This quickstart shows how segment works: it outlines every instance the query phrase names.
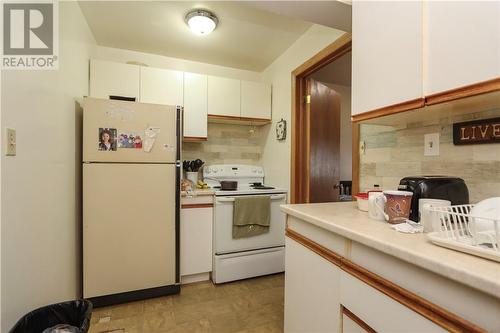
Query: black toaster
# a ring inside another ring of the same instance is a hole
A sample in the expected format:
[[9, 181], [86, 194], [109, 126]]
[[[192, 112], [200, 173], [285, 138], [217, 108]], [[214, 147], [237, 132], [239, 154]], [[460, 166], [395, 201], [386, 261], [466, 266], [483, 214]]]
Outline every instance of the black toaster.
[[455, 177], [441, 176], [417, 176], [415, 177], [406, 177], [401, 180], [397, 190], [409, 191], [413, 193], [411, 204], [410, 216], [409, 219], [415, 221], [419, 221], [419, 214], [418, 210], [419, 206], [419, 199], [423, 198], [440, 199], [451, 201], [452, 205], [460, 205], [469, 203], [469, 191], [463, 179]]

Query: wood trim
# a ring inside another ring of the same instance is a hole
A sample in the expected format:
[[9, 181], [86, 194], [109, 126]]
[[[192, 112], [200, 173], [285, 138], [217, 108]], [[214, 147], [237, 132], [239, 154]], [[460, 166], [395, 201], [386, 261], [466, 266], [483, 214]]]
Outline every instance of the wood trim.
[[438, 93], [426, 96], [426, 105], [432, 105], [452, 101], [458, 99], [496, 91], [500, 91], [500, 77], [494, 79], [477, 83]]
[[[359, 192], [360, 180], [360, 143], [359, 145], [360, 139], [360, 123], [353, 123], [352, 126], [352, 182], [351, 195], [353, 196]], [[355, 200], [354, 196], [352, 200]]]
[[266, 124], [271, 123], [271, 119], [257, 118], [244, 117], [230, 116], [218, 115], [208, 114], [208, 119], [217, 120], [239, 121], [246, 122], [252, 122]]
[[[306, 107], [302, 97], [306, 91], [306, 77], [322, 67], [332, 62], [350, 51], [352, 47], [352, 33], [346, 33], [332, 43], [320, 51], [293, 71], [291, 75], [292, 84], [291, 117], [291, 124], [290, 128], [291, 138], [291, 156], [290, 203], [304, 203], [308, 202], [308, 185], [309, 173], [307, 172], [308, 164], [307, 155], [308, 139], [306, 133], [307, 126]], [[354, 172], [359, 174], [359, 171]]]
[[389, 281], [376, 274], [371, 272], [321, 245], [286, 227], [286, 236], [292, 239], [339, 267], [343, 270], [381, 292], [387, 296], [403, 305], [443, 328], [451, 332], [458, 332], [485, 333], [485, 330], [470, 322], [456, 315]]
[[203, 208], [211, 208], [213, 207], [213, 203], [202, 203], [198, 204], [181, 204], [181, 209], [186, 209]]
[[377, 333], [376, 331], [361, 319], [353, 313], [348, 309], [342, 305], [341, 306], [341, 312], [342, 314], [347, 316], [348, 317], [361, 327], [364, 330], [369, 333]]
[[183, 139], [184, 142], [203, 142], [208, 140], [208, 138], [206, 137], [200, 137], [188, 136], [184, 136]]
[[392, 105], [370, 111], [362, 113], [357, 115], [353, 115], [351, 118], [352, 122], [358, 122], [366, 120], [385, 116], [403, 112], [420, 108], [424, 107], [425, 103], [425, 98], [418, 98], [413, 100], [412, 100]]
[[336, 40], [317, 53], [312, 57], [295, 69], [292, 73], [293, 76], [307, 76], [309, 75], [318, 69], [328, 64], [351, 50], [352, 44], [352, 33], [345, 33], [340, 37]]
[[285, 231], [285, 235], [299, 243], [305, 247], [309, 249], [335, 265], [340, 267], [341, 263], [342, 257], [334, 252], [305, 237], [299, 233], [287, 227]]

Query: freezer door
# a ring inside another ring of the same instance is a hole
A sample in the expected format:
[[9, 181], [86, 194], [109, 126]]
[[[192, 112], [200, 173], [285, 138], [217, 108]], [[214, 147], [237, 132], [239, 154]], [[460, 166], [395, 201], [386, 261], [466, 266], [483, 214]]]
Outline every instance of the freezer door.
[[176, 166], [168, 164], [83, 164], [83, 290], [85, 298], [101, 296], [174, 284], [176, 280], [176, 268], [178, 264], [176, 254], [176, 197]]
[[[83, 161], [88, 162], [132, 162], [136, 163], [147, 162], [160, 163], [164, 162], [171, 163], [178, 160], [178, 120], [176, 107], [163, 105], [139, 103], [123, 101], [89, 98], [85, 98], [84, 103], [83, 126]], [[102, 141], [105, 129], [110, 140], [107, 146]], [[145, 148], [152, 144], [151, 150], [147, 152]], [[131, 136], [135, 140], [130, 140]]]

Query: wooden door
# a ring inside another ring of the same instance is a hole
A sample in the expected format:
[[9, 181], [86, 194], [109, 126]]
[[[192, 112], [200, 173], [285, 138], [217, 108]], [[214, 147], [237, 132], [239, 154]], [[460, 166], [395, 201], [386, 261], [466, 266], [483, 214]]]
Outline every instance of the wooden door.
[[340, 95], [334, 90], [322, 83], [309, 78], [307, 81], [307, 92], [308, 96], [307, 105], [307, 122], [308, 126], [307, 133], [309, 140], [308, 149], [309, 173], [308, 192], [309, 202], [313, 203], [322, 202], [331, 202], [339, 200], [340, 168], [340, 122], [341, 100]]

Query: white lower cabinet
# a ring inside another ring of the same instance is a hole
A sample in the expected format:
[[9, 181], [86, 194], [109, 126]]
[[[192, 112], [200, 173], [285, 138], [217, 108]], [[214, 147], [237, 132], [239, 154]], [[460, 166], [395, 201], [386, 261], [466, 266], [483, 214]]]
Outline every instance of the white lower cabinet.
[[342, 314], [342, 333], [366, 333], [368, 330], [357, 322], [355, 321], [345, 314]]
[[284, 332], [289, 333], [308, 333], [341, 332], [346, 333], [375, 332], [423, 332], [430, 333], [447, 331], [421, 315], [379, 291], [292, 239], [286, 237]]
[[353, 276], [343, 271], [342, 270], [340, 281], [340, 304], [347, 309], [374, 330], [378, 332], [424, 332], [428, 333], [439, 332], [447, 332], [447, 331], [410, 309]]
[[338, 332], [340, 327], [340, 269], [328, 261], [308, 249], [302, 245], [287, 237], [286, 242], [285, 275], [285, 296], [284, 331], [288, 333], [309, 333]]
[[209, 274], [212, 270], [212, 240], [213, 208], [206, 204], [183, 204], [181, 210], [180, 233], [180, 264], [181, 282], [184, 283], [194, 282], [209, 279]]

